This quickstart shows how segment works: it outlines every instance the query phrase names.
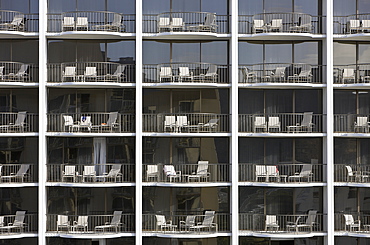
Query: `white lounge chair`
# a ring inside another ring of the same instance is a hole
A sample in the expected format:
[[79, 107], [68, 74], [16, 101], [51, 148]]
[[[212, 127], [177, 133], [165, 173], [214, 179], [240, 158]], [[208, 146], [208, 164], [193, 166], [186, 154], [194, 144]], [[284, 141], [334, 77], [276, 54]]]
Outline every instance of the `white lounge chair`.
[[306, 70], [302, 70], [297, 76], [297, 74], [291, 75], [293, 76], [288, 76], [288, 81], [297, 82], [311, 82], [312, 80], [312, 78], [311, 69], [304, 69]]
[[146, 179], [148, 183], [150, 180], [150, 179], [155, 178], [153, 179], [157, 181], [159, 180], [159, 176], [158, 165], [147, 165], [146, 175]]
[[193, 74], [194, 73], [190, 72], [189, 67], [179, 67], [179, 78], [178, 76], [179, 82], [188, 81], [193, 81]]
[[218, 124], [219, 119], [210, 119], [208, 122], [202, 125], [201, 126], [204, 131], [209, 131], [207, 132], [215, 131], [217, 130]]
[[288, 181], [292, 181], [296, 182], [296, 181], [300, 182], [305, 179], [308, 181], [306, 182], [312, 182], [313, 176], [312, 169], [312, 165], [310, 164], [303, 164], [301, 171], [298, 173], [297, 171], [295, 174], [288, 177]]
[[285, 73], [286, 67], [277, 67], [271, 74], [264, 76], [264, 79], [268, 81], [275, 82], [280, 82], [284, 81], [285, 77]]
[[206, 74], [201, 74], [193, 77], [195, 81], [196, 80], [199, 80], [203, 82], [207, 81], [215, 83], [216, 82], [218, 77], [217, 70], [217, 66], [215, 65], [210, 65], [207, 70]]
[[257, 19], [253, 20], [252, 34], [253, 33], [262, 33], [266, 31], [266, 27], [264, 23], [264, 20], [258, 20]]
[[62, 73], [62, 80], [63, 82], [67, 80], [68, 79], [73, 80], [71, 81], [76, 81], [76, 67], [72, 67], [66, 66], [64, 71]]
[[368, 117], [358, 117], [357, 116], [356, 121], [354, 124], [354, 131], [357, 132], [365, 132], [365, 133], [369, 132], [369, 129], [370, 125], [368, 121]]
[[111, 222], [104, 223], [106, 224], [104, 225], [96, 226], [95, 228], [95, 232], [103, 232], [107, 231], [110, 232], [115, 231], [113, 232], [118, 233], [120, 229], [121, 223], [122, 225], [121, 221], [122, 211], [114, 211], [113, 216]]
[[191, 174], [187, 176], [189, 182], [194, 179], [198, 181], [199, 182], [202, 180], [200, 179], [206, 180], [209, 178], [210, 174], [208, 171], [208, 161], [198, 161], [198, 164], [196, 172], [194, 172]]
[[300, 122], [302, 123], [298, 123], [295, 125], [287, 126], [289, 132], [303, 131], [312, 132], [313, 126], [314, 128], [314, 123], [312, 123], [313, 112], [304, 112], [302, 121]]
[[88, 180], [91, 180], [92, 182], [96, 182], [96, 175], [95, 166], [84, 166], [83, 175], [83, 182], [88, 182]]
[[353, 215], [347, 214], [343, 214], [345, 219], [345, 229], [347, 232], [347, 227], [349, 227], [349, 231], [352, 232], [353, 232], [355, 228], [356, 229], [359, 231], [361, 230], [361, 221], [359, 220], [354, 220]]
[[180, 230], [187, 231], [189, 231], [190, 227], [191, 227], [195, 226], [195, 222], [196, 216], [194, 215], [189, 215], [187, 216], [185, 221], [180, 221]]
[[25, 121], [27, 112], [25, 111], [21, 112], [18, 112], [17, 117], [14, 123], [10, 123], [7, 125], [0, 125], [0, 132], [14, 132], [23, 133], [26, 124]]
[[192, 31], [205, 32], [216, 32], [216, 30], [217, 26], [215, 22], [216, 22], [216, 14], [212, 13], [208, 13], [205, 18], [204, 23], [202, 24], [191, 26], [188, 27], [188, 29]]
[[20, 14], [14, 16], [12, 21], [9, 23], [4, 23], [0, 24], [0, 30], [15, 31], [24, 31], [24, 15]]
[[278, 231], [280, 226], [279, 226], [276, 215], [266, 215], [265, 224], [265, 231], [269, 231], [270, 230], [274, 231]]
[[57, 232], [58, 232], [64, 228], [64, 230], [65, 228], [68, 232], [70, 228], [70, 224], [68, 216], [64, 215], [58, 215], [57, 218]]
[[164, 165], [163, 171], [164, 169], [164, 174], [165, 174], [168, 179], [169, 177], [170, 182], [172, 182], [175, 178], [175, 180], [178, 179], [181, 183], [181, 171], [176, 171], [173, 165]]
[[101, 25], [96, 25], [92, 27], [97, 30], [107, 31], [120, 32], [124, 29], [122, 23], [123, 16], [120, 14], [115, 13], [113, 16], [113, 19], [111, 23], [109, 23]]
[[159, 19], [157, 21], [157, 26], [158, 32], [166, 31], [170, 30], [170, 18], [168, 17], [159, 17]]
[[279, 133], [281, 129], [281, 125], [279, 117], [271, 116], [272, 117], [268, 117], [268, 122], [267, 129], [269, 133], [271, 129], [277, 129]]
[[354, 34], [358, 33], [361, 29], [361, 27], [360, 20], [349, 20], [347, 23], [347, 33], [350, 34]]
[[[303, 218], [302, 216], [298, 216], [295, 222], [293, 223], [288, 222], [287, 227], [287, 231], [291, 231], [292, 230], [298, 233], [300, 228], [301, 229], [304, 228], [309, 229], [309, 233], [313, 231], [313, 227], [315, 223], [317, 212], [316, 210], [311, 210], [308, 212], [307, 219], [303, 222], [301, 222], [302, 218]], [[303, 230], [306, 231], [307, 233], [307, 230]]]
[[118, 116], [118, 112], [110, 112], [109, 115], [107, 122], [104, 124], [99, 125], [95, 126], [92, 126], [92, 128], [98, 128], [99, 131], [107, 131], [112, 132], [117, 129], [119, 129], [119, 123], [117, 123]]
[[24, 81], [28, 76], [27, 69], [28, 71], [29, 65], [27, 64], [22, 64], [19, 70], [15, 73], [10, 73], [4, 76], [5, 78], [5, 79], [14, 81]]
[[170, 67], [160, 67], [159, 75], [159, 79], [161, 83], [163, 81], [167, 81], [172, 82], [173, 81], [173, 77], [172, 68]]
[[174, 116], [165, 116], [164, 127], [164, 132], [166, 132], [168, 128], [170, 131], [171, 132], [175, 131], [176, 125], [176, 117]]
[[218, 224], [213, 222], [215, 215], [215, 211], [206, 211], [204, 217], [203, 221], [193, 226], [189, 227], [190, 232], [192, 230], [200, 232], [202, 230], [210, 232], [214, 229], [216, 233], [218, 230]]
[[115, 183], [119, 182], [120, 180], [122, 183], [122, 179], [123, 177], [121, 172], [120, 174], [121, 169], [121, 165], [119, 164], [113, 164], [112, 167], [108, 173], [103, 173], [103, 175], [96, 176], [96, 180], [99, 181], [99, 180], [104, 182], [111, 181]]
[[292, 32], [305, 33], [311, 33], [313, 28], [313, 26], [311, 23], [312, 19], [311, 16], [307, 15], [308, 16], [300, 17], [299, 16], [298, 23], [295, 25], [290, 27], [290, 31]]
[[67, 179], [70, 178], [74, 181], [72, 182], [76, 182], [77, 173], [76, 172], [76, 166], [72, 165], [67, 165], [64, 167], [64, 171], [62, 171], [62, 182], [66, 182]]
[[266, 130], [267, 132], [267, 124], [266, 119], [265, 117], [257, 116], [254, 119], [253, 132], [257, 132], [257, 129], [262, 129], [264, 133]]
[[172, 224], [172, 221], [166, 221], [166, 219], [164, 215], [155, 215], [156, 217], [156, 224], [157, 230], [159, 227], [161, 231], [172, 230], [172, 231], [178, 226]]
[[1, 182], [21, 182], [23, 183], [28, 176], [27, 173], [29, 169], [30, 165], [31, 164], [21, 164], [19, 170], [15, 173], [10, 173], [10, 175], [6, 176], [7, 175], [2, 175], [0, 178]]
[[82, 31], [88, 31], [88, 18], [86, 17], [77, 17], [76, 24], [76, 29], [77, 31], [81, 30]]
[[64, 17], [62, 23], [62, 31], [73, 31], [75, 28], [75, 21], [74, 17]]
[[81, 231], [83, 232], [87, 232], [88, 228], [88, 216], [78, 216], [78, 220], [73, 222], [73, 226], [72, 224], [71, 228], [73, 232], [77, 232]]
[[7, 230], [8, 234], [9, 233], [13, 230], [17, 230], [21, 233], [22, 233], [24, 228], [26, 224], [24, 223], [25, 215], [26, 211], [16, 211], [15, 217], [13, 223], [9, 223], [5, 226], [0, 227], [0, 230]]
[[127, 78], [125, 74], [126, 66], [127, 65], [118, 65], [117, 68], [113, 74], [109, 74], [105, 75], [105, 79], [107, 80], [111, 80], [119, 82], [125, 80], [123, 79]]

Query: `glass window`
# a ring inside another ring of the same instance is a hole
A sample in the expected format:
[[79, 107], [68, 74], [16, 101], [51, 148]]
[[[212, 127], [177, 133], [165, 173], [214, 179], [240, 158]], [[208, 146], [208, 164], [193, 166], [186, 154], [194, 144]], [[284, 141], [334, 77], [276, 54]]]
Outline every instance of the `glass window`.
[[356, 44], [354, 43], [342, 43], [334, 42], [333, 49], [333, 55], [334, 65], [342, 65], [355, 64], [356, 62]]
[[200, 43], [172, 43], [172, 57], [171, 62], [200, 62], [200, 54], [201, 56], [200, 49]]
[[170, 12], [170, 1], [172, 0], [143, 0], [142, 7], [143, 5], [143, 14], [158, 14], [164, 12]]
[[334, 16], [344, 16], [351, 15], [356, 13], [356, 0], [334, 0], [333, 9], [334, 7]]
[[358, 203], [357, 198], [357, 194], [358, 188], [352, 187], [334, 187], [334, 211], [339, 213], [339, 212], [343, 213], [352, 212], [357, 212], [357, 207]]
[[303, 42], [301, 43], [295, 43], [294, 46], [294, 63], [302, 63], [314, 65], [317, 65], [319, 60], [318, 55], [319, 53], [318, 42]]
[[271, 44], [267, 43], [266, 45], [265, 43], [265, 57], [264, 62], [267, 63], [292, 63], [292, 44], [286, 43], [275, 43]]
[[335, 90], [334, 93], [334, 113], [337, 114], [356, 114], [356, 92], [354, 91], [347, 91]]
[[[123, 13], [124, 14], [135, 14], [135, 0], [107, 0], [107, 11]], [[143, 7], [144, 9], [144, 5], [143, 3]]]
[[244, 42], [239, 42], [239, 53], [238, 57], [239, 61], [239, 64], [254, 64], [263, 63], [263, 57], [264, 57], [263, 53], [264, 47], [262, 43]]
[[359, 43], [358, 46], [358, 63], [370, 63], [370, 43]]
[[106, 9], [105, 6], [105, 0], [77, 0], [77, 10], [82, 11], [101, 11]]
[[335, 138], [334, 141], [334, 163], [337, 164], [346, 164], [348, 165], [357, 164], [357, 141], [358, 140], [354, 139]]
[[292, 0], [278, 0], [280, 1], [272, 0], [264, 0], [264, 9], [266, 13], [281, 13], [292, 12]]
[[359, 14], [370, 13], [370, 2], [367, 0], [356, 0], [358, 1], [357, 5], [358, 3], [358, 12]]

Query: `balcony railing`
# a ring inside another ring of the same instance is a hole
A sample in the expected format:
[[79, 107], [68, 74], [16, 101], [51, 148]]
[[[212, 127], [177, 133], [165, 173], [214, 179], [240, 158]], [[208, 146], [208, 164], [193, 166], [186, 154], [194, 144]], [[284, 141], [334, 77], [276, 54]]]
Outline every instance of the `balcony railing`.
[[370, 115], [366, 114], [335, 114], [334, 117], [334, 132], [339, 133], [369, 133], [370, 123], [369, 121]]
[[110, 62], [67, 62], [69, 63], [53, 64], [48, 64], [48, 82], [63, 82], [61, 83], [70, 82], [82, 83], [87, 82], [102, 82], [125, 83], [135, 83], [135, 64], [121, 64]]
[[26, 213], [24, 217], [24, 220], [22, 224], [20, 223], [14, 223], [16, 215], [2, 215], [3, 218], [4, 216], [4, 225], [0, 227], [0, 237], [3, 236], [20, 234], [25, 233], [38, 233], [38, 215], [36, 214], [30, 214]]
[[176, 133], [200, 133], [204, 132], [221, 133], [229, 132], [229, 115], [225, 114], [199, 113], [165, 113], [161, 114], [143, 114], [143, 132], [157, 132], [161, 133], [165, 132]]
[[298, 234], [317, 232], [323, 232], [324, 215], [316, 213], [309, 218], [309, 214], [283, 215], [278, 214], [270, 215], [247, 213], [239, 213], [239, 230], [257, 232], [277, 234], [281, 234], [282, 232]]
[[0, 10], [0, 31], [8, 31], [29, 32], [38, 32], [39, 21], [39, 17], [38, 14], [26, 14], [16, 11], [4, 10]]
[[18, 62], [0, 61], [0, 82], [21, 82], [25, 83], [34, 82], [38, 82], [38, 66], [33, 64], [26, 64]]
[[209, 163], [207, 168], [200, 169], [198, 164], [180, 164], [172, 165], [177, 174], [175, 175], [168, 173], [168, 175], [164, 172], [165, 168], [165, 164], [147, 164], [143, 165], [143, 182], [153, 182], [176, 183], [205, 183], [226, 182], [230, 182], [230, 170], [231, 164], [225, 164], [217, 163], [215, 164]]
[[218, 65], [207, 63], [162, 63], [164, 64], [152, 65], [143, 65], [143, 83], [172, 83], [176, 84], [185, 83], [229, 83], [229, 65]]
[[344, 212], [346, 211], [339, 213], [335, 213], [335, 217], [334, 215], [335, 220], [334, 227], [335, 231], [344, 232], [354, 232], [360, 234], [370, 234], [370, 215], [356, 212]]
[[168, 12], [155, 15], [143, 15], [143, 32], [146, 33], [176, 32], [186, 32], [191, 34], [191, 32], [214, 33], [229, 33], [229, 15], [216, 15], [215, 13], [205, 12]]
[[135, 164], [117, 164], [107, 163], [105, 164], [87, 164], [83, 165], [77, 164], [76, 165], [70, 164], [47, 164], [47, 181], [50, 182], [73, 183], [92, 183], [96, 184], [117, 183], [123, 183], [134, 182]]
[[334, 16], [333, 21], [334, 27], [333, 25], [333, 30], [334, 34], [353, 34], [366, 33], [370, 33], [370, 13], [365, 13], [367, 14], [357, 14], [346, 16]]
[[260, 13], [262, 14], [250, 15], [239, 15], [239, 33], [242, 34], [272, 33], [303, 33], [318, 34], [322, 33], [323, 18], [320, 16], [312, 16], [308, 14], [300, 13]]
[[[131, 114], [124, 114], [111, 112], [109, 113], [92, 113], [87, 112], [85, 113], [78, 113], [48, 114], [48, 132], [61, 132], [78, 133], [82, 132], [95, 133], [123, 133], [134, 132], [135, 128], [135, 115]], [[127, 101], [127, 107], [134, 107], [133, 101]]]
[[0, 183], [12, 183], [10, 184], [19, 183], [34, 183], [38, 182], [38, 166], [34, 164], [29, 164], [24, 163], [20, 164], [4, 164], [0, 165]]
[[[155, 214], [143, 214], [143, 231], [145, 232], [177, 234], [182, 233], [180, 234], [187, 233], [201, 234], [205, 235], [220, 232], [230, 232], [230, 227], [231, 215], [226, 213], [218, 213], [216, 212], [213, 220], [212, 225], [200, 228], [194, 227], [198, 225], [196, 224], [202, 223], [206, 215], [200, 212], [191, 212], [193, 213], [182, 214], [176, 215], [178, 214], [165, 215], [165, 219], [168, 224], [166, 227], [157, 225], [157, 219]], [[195, 220], [193, 224], [186, 223], [187, 217], [189, 216], [195, 216]], [[162, 213], [158, 215], [163, 215]]]
[[370, 183], [370, 165], [360, 164], [334, 164], [334, 181], [337, 182], [358, 183]]
[[239, 82], [242, 83], [309, 83], [320, 84], [324, 83], [323, 76], [325, 72], [325, 66], [318, 65], [314, 65], [302, 63], [261, 63], [263, 64], [244, 65], [239, 67]]
[[135, 32], [135, 14], [130, 15], [111, 12], [105, 11], [75, 11], [73, 12], [68, 12], [57, 14], [48, 14], [48, 32], [54, 33], [55, 32], [80, 31], [87, 31], [92, 32], [101, 31], [115, 33], [131, 33]]
[[363, 63], [361, 64], [353, 64], [337, 66], [334, 66], [333, 73], [333, 80], [335, 84], [365, 84], [370, 83], [370, 64], [367, 64]]
[[0, 133], [25, 133], [38, 132], [38, 115], [34, 113], [23, 112], [15, 113], [10, 113], [2, 112], [4, 113], [0, 113]]
[[239, 181], [244, 182], [269, 183], [280, 183], [284, 184], [301, 183], [316, 183], [323, 182], [323, 165], [321, 164], [304, 163], [278, 164], [274, 165], [241, 163], [239, 165]]
[[294, 113], [264, 114], [239, 114], [239, 132], [256, 133], [323, 133], [323, 121], [324, 115], [320, 114], [313, 114], [309, 112], [304, 113]]
[[[58, 218], [61, 219], [60, 215], [54, 214], [47, 214], [47, 232], [67, 233], [72, 234], [84, 234], [88, 235], [95, 234], [112, 234], [134, 232], [135, 228], [135, 214], [121, 214], [119, 218], [119, 223], [112, 222], [114, 218], [113, 215], [62, 215], [65, 222], [61, 223], [60, 220], [58, 224]], [[79, 217], [82, 222], [79, 223]]]

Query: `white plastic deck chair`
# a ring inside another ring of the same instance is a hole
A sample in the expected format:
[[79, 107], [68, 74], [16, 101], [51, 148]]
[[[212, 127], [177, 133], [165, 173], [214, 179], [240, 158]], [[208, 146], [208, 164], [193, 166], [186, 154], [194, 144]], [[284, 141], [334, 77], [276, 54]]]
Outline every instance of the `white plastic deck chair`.
[[10, 73], [5, 76], [8, 79], [13, 80], [17, 80], [24, 81], [24, 79], [28, 76], [27, 72], [29, 65], [27, 64], [22, 64], [19, 70], [15, 73]]
[[76, 24], [76, 30], [79, 30], [88, 31], [88, 18], [86, 17], [77, 17]]
[[104, 225], [96, 226], [95, 228], [95, 232], [103, 232], [106, 230], [111, 231], [115, 231], [113, 232], [118, 233], [120, 229], [121, 221], [122, 211], [114, 211], [113, 216], [111, 222], [108, 222]]
[[[21, 164], [19, 170], [18, 169], [17, 173], [10, 173], [10, 175], [6, 176], [7, 175], [2, 175], [0, 178], [1, 182], [12, 182], [13, 179], [16, 182], [22, 182], [22, 184], [27, 176], [27, 173], [29, 169], [30, 165], [28, 164]], [[18, 180], [20, 181], [17, 181]]]
[[69, 219], [67, 215], [58, 215], [57, 218], [57, 232], [58, 232], [62, 229], [64, 228], [65, 229], [68, 231], [69, 231], [70, 225]]
[[15, 217], [13, 223], [8, 223], [7, 226], [4, 226], [0, 227], [0, 230], [6, 229], [8, 232], [9, 233], [14, 229], [16, 229], [20, 231], [18, 232], [23, 232], [23, 229], [26, 224], [24, 223], [25, 215], [26, 211], [16, 211]]
[[266, 31], [266, 26], [265, 28], [264, 20], [259, 20], [255, 19], [254, 21], [253, 19], [253, 28], [252, 32], [253, 34], [258, 33], [262, 33]]
[[361, 31], [365, 32], [363, 33], [368, 33], [370, 30], [370, 20], [362, 20]]
[[78, 216], [78, 220], [73, 222], [73, 223], [72, 227], [71, 225], [72, 231], [76, 232], [81, 230], [81, 228], [83, 232], [87, 232], [88, 228], [88, 216]]
[[288, 81], [293, 82], [310, 82], [312, 81], [312, 77], [311, 68], [309, 67], [303, 67], [305, 68], [301, 70], [299, 74], [295, 74], [291, 76], [288, 76]]
[[86, 67], [85, 70], [84, 74], [83, 81], [89, 80], [93, 80], [95, 79], [96, 81], [97, 77], [97, 71], [96, 67]]
[[281, 32], [282, 30], [282, 19], [272, 19], [270, 29], [273, 32]]
[[117, 122], [118, 116], [118, 112], [110, 112], [109, 115], [108, 119], [106, 123], [107, 124], [99, 125], [99, 128], [102, 130], [108, 129], [111, 132], [113, 132], [113, 130], [119, 128], [119, 124]]
[[356, 121], [354, 124], [354, 128], [355, 132], [363, 132], [367, 133], [369, 130], [369, 126], [368, 117], [358, 117], [357, 116]]
[[216, 131], [218, 126], [218, 123], [219, 119], [217, 119], [213, 118], [215, 119], [211, 119], [206, 123], [202, 125], [201, 125], [203, 129], [204, 130], [209, 132], [214, 131]]
[[101, 180], [104, 182], [111, 181], [115, 183], [117, 183], [117, 181], [122, 181], [122, 173], [120, 173], [121, 169], [121, 165], [119, 164], [113, 164], [112, 167], [108, 173], [103, 173], [103, 175], [95, 176], [96, 180]]
[[204, 80], [213, 82], [214, 84], [217, 80], [218, 75], [217, 73], [217, 69], [218, 69], [216, 65], [210, 65], [208, 69], [206, 74], [204, 76]]
[[104, 77], [107, 79], [114, 80], [118, 82], [121, 81], [126, 78], [125, 74], [123, 73], [125, 73], [126, 65], [118, 65], [115, 71], [112, 75], [109, 74]]
[[208, 13], [205, 18], [204, 24], [199, 25], [199, 30], [197, 31], [202, 31], [215, 32], [216, 30], [217, 25], [215, 23], [216, 19], [216, 15], [213, 13]]
[[343, 69], [342, 81], [343, 83], [347, 82], [351, 82], [351, 81], [355, 82], [355, 70], [352, 68], [347, 68]]
[[96, 175], [95, 166], [84, 166], [83, 175], [83, 182], [90, 182], [87, 180], [92, 180], [92, 182], [96, 182]]
[[67, 178], [71, 178], [74, 181], [72, 182], [76, 182], [76, 166], [72, 165], [67, 165], [64, 167], [64, 171], [62, 171], [62, 182], [67, 182], [65, 181], [69, 179]]
[[178, 131], [178, 132], [182, 132], [182, 130], [187, 128], [189, 125], [188, 119], [187, 116], [177, 116], [176, 127]]
[[183, 31], [184, 27], [185, 27], [185, 23], [183, 22], [183, 18], [172, 18], [171, 25], [170, 24], [171, 31]]
[[312, 182], [313, 175], [312, 170], [312, 165], [310, 164], [303, 164], [301, 171], [299, 173], [295, 173], [295, 174], [288, 177], [288, 181], [292, 181], [296, 182], [296, 181], [300, 182], [305, 179], [308, 181], [306, 182]]
[[349, 34], [353, 34], [358, 33], [361, 29], [361, 27], [360, 20], [356, 20], [358, 19], [354, 20], [349, 20], [347, 23], [347, 33]]
[[158, 22], [157, 20], [158, 25], [157, 23], [158, 32], [167, 31], [169, 30], [170, 26], [170, 18], [168, 17], [159, 17]]
[[74, 17], [64, 17], [62, 23], [62, 31], [69, 31], [67, 30], [73, 31], [75, 28], [75, 21]]
[[81, 116], [80, 123], [79, 121], [78, 125], [74, 125], [72, 126], [72, 130], [73, 132], [73, 128], [76, 127], [78, 128], [78, 131], [80, 131], [80, 129], [88, 129], [89, 133], [91, 130], [92, 124], [91, 120], [91, 116]]
[[277, 67], [271, 75], [265, 77], [269, 80], [277, 82], [281, 82], [283, 81], [285, 77], [285, 73], [286, 67]]
[[363, 173], [360, 171], [353, 171], [351, 166], [347, 166], [349, 165], [345, 166], [347, 171], [347, 182], [366, 182], [369, 178], [370, 177], [367, 173]]
[[257, 80], [257, 73], [253, 71], [250, 71], [247, 67], [243, 67], [242, 69], [242, 73], [244, 78], [243, 82], [244, 81], [247, 83], [252, 82], [256, 82]]
[[259, 180], [259, 178], [263, 178], [263, 181], [267, 181], [267, 170], [265, 165], [256, 165], [255, 168], [255, 181], [258, 182]]
[[164, 168], [163, 169], [165, 174], [168, 179], [169, 177], [170, 182], [175, 179], [176, 180], [177, 178], [180, 182], [181, 180], [181, 171], [176, 171], [173, 165], [164, 165]]
[[157, 181], [159, 180], [159, 176], [158, 165], [147, 165], [146, 176], [146, 181], [148, 182], [151, 180], [149, 179], [155, 178], [153, 179]]
[[347, 232], [347, 227], [349, 227], [349, 231], [353, 233], [354, 229], [357, 229], [359, 232], [361, 228], [361, 221], [359, 220], [354, 220], [353, 215], [349, 214], [343, 214], [345, 219], [345, 229]]
[[193, 74], [194, 73], [190, 72], [189, 67], [179, 67], [179, 82], [188, 81], [193, 81]]
[[171, 82], [173, 81], [173, 79], [172, 68], [170, 67], [160, 67], [159, 78], [160, 82], [162, 82], [164, 80]]
[[72, 128], [74, 125], [73, 117], [72, 116], [64, 115], [63, 114], [64, 124], [64, 130], [70, 132], [72, 131]]
[[172, 225], [172, 221], [166, 221], [166, 219], [164, 215], [155, 215], [156, 219], [156, 226], [158, 231], [158, 227], [159, 227], [161, 231], [169, 230], [173, 230], [178, 226], [176, 225]]
[[24, 132], [25, 122], [27, 112], [23, 111], [24, 112], [19, 112], [17, 113], [17, 117], [14, 123], [10, 123], [7, 125], [0, 125], [0, 132], [7, 132], [11, 131], [23, 133]]
[[295, 125], [287, 126], [288, 130], [288, 132], [302, 131], [304, 130], [308, 132], [312, 132], [312, 129], [314, 125], [312, 122], [313, 112], [304, 112], [302, 121], [300, 122], [302, 123], [298, 123]]
[[18, 14], [14, 16], [13, 19], [10, 23], [6, 23], [0, 24], [0, 29], [4, 29], [10, 31], [10, 30], [17, 31], [23, 31], [24, 29], [24, 15], [20, 14]]
[[111, 31], [120, 32], [122, 29], [122, 15], [116, 13], [113, 15], [113, 19], [111, 23], [104, 24], [102, 25], [96, 25], [92, 27], [95, 29], [105, 31]]
[[265, 231], [270, 231], [268, 230], [277, 231], [279, 230], [279, 226], [276, 215], [266, 215], [265, 222]]
[[187, 231], [189, 231], [190, 227], [191, 227], [195, 225], [195, 221], [196, 217], [195, 215], [189, 215], [187, 216], [185, 221], [180, 221], [180, 230]]
[[281, 125], [279, 117], [274, 116], [272, 117], [268, 117], [268, 122], [267, 129], [269, 133], [271, 129], [277, 129], [279, 133], [281, 129]]
[[267, 174], [266, 179], [267, 177], [270, 182], [271, 178], [275, 178], [275, 181], [280, 181], [279, 172], [277, 166], [273, 165], [266, 165], [266, 176]]
[[206, 211], [202, 222], [190, 227], [189, 226], [189, 230], [192, 230], [200, 232], [202, 230], [210, 232], [214, 227], [216, 233], [218, 229], [217, 223], [215, 223], [213, 222], [215, 215], [215, 211]]
[[4, 66], [0, 66], [0, 80], [4, 80]]
[[67, 78], [69, 78], [73, 81], [77, 80], [76, 79], [76, 67], [74, 67], [66, 66], [64, 71], [62, 73], [62, 81], [66, 81]]
[[[303, 228], [309, 229], [309, 233], [313, 231], [313, 227], [315, 223], [317, 212], [316, 210], [310, 210], [308, 213], [307, 218], [305, 222], [300, 222], [302, 218], [302, 216], [298, 216], [295, 222], [288, 222], [287, 227], [287, 231], [293, 230], [297, 233], [298, 233], [300, 228], [302, 229]], [[306, 229], [305, 231], [307, 232]]]
[[190, 175], [188, 175], [188, 180], [189, 182], [193, 179], [197, 180], [199, 182], [202, 180], [200, 179], [206, 180], [209, 178], [210, 174], [208, 171], [208, 167], [209, 161], [198, 161], [198, 164], [196, 172], [194, 172]]
[[310, 16], [300, 16], [298, 19], [298, 24], [290, 27], [290, 31], [294, 32], [303, 33], [311, 33], [312, 29], [313, 29], [313, 25], [311, 24], [312, 20], [312, 17]]
[[171, 132], [175, 131], [176, 125], [176, 117], [174, 116], [165, 116], [164, 127], [164, 132], [166, 132], [168, 128], [170, 131]]
[[257, 116], [254, 119], [253, 132], [257, 132], [257, 129], [263, 129], [263, 132], [267, 131], [267, 126], [266, 119], [265, 117]]

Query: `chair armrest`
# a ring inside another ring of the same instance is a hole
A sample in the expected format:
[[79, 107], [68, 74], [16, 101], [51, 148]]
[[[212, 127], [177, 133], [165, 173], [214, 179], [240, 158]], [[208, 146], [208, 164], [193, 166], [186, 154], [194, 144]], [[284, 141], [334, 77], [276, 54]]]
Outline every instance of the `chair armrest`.
[[180, 224], [186, 224], [186, 222], [184, 221], [180, 221]]
[[176, 175], [177, 174], [181, 175], [181, 171], [176, 171]]

